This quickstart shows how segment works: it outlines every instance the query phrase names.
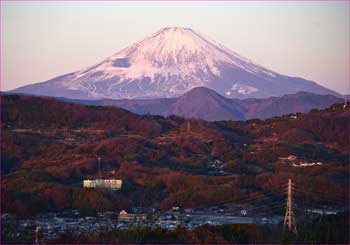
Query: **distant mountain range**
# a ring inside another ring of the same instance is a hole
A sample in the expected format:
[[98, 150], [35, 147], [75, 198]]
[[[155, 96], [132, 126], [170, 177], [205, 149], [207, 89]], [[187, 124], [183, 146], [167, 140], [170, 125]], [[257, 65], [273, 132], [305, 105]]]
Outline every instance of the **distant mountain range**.
[[[339, 96], [339, 94], [316, 83], [301, 78], [286, 76], [265, 68], [240, 55], [209, 38], [189, 28], [167, 27], [124, 49], [99, 63], [87, 68], [54, 78], [47, 81], [15, 89], [10, 92], [80, 99], [114, 99], [171, 98], [180, 96], [194, 88], [203, 86], [212, 89], [222, 96], [229, 98], [267, 98], [273, 96], [282, 96], [286, 94], [292, 94], [302, 91], [320, 94], [328, 94]], [[223, 98], [211, 93], [211, 102], [217, 104], [221, 111], [208, 111], [208, 119], [224, 118], [242, 118], [242, 112], [238, 110]], [[192, 116], [193, 112], [183, 112], [180, 104], [182, 100], [188, 100], [187, 96], [179, 98], [176, 105], [169, 109], [169, 113], [182, 113]], [[201, 113], [206, 110], [204, 103], [201, 108], [191, 108]], [[163, 112], [163, 105], [159, 108], [154, 108]]]
[[222, 96], [214, 91], [204, 87], [197, 87], [184, 94], [177, 98], [151, 99], [134, 99], [112, 100], [108, 99], [100, 100], [78, 100], [65, 98], [62, 100], [88, 105], [96, 105], [105, 106], [107, 105], [120, 107], [138, 114], [146, 114], [167, 116], [174, 115], [192, 118], [203, 119], [208, 121], [229, 120], [245, 120], [255, 118], [267, 118], [280, 115], [299, 112], [308, 112], [312, 109], [321, 109], [326, 108], [335, 103], [340, 103], [344, 100], [332, 95], [322, 95], [305, 92], [300, 92], [279, 97], [272, 97], [264, 99], [230, 99]]

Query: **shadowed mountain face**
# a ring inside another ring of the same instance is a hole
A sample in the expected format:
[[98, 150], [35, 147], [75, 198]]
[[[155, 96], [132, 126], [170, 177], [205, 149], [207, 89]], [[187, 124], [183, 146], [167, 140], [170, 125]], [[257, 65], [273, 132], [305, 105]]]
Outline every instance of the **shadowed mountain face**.
[[79, 100], [65, 99], [63, 100], [89, 105], [107, 105], [120, 107], [138, 114], [146, 114], [167, 116], [174, 115], [192, 118], [203, 119], [208, 121], [231, 120], [245, 120], [255, 118], [260, 118], [262, 119], [270, 117], [299, 112], [308, 112], [312, 109], [323, 109], [335, 103], [342, 103], [343, 99], [330, 95], [321, 95], [305, 92], [301, 92], [294, 94], [285, 95], [281, 97], [272, 97], [264, 99], [229, 99], [222, 96], [214, 91], [204, 87], [196, 87], [178, 98], [139, 100], [97, 100], [93, 101], [87, 100]]
[[275, 116], [299, 112], [306, 113], [313, 109], [323, 109], [328, 107], [333, 104], [344, 102], [341, 98], [331, 95], [322, 95], [304, 92], [297, 92], [299, 93], [285, 95], [281, 97], [272, 97], [265, 99], [254, 99], [236, 100], [238, 104], [244, 108], [243, 113], [246, 119], [258, 118], [263, 119]]
[[205, 86], [228, 98], [265, 98], [273, 96], [280, 96], [305, 91], [314, 93], [340, 95], [311, 81], [295, 77], [286, 76], [265, 68], [257, 64], [203, 35], [189, 28], [172, 27], [174, 28], [164, 28], [140, 41], [124, 49], [99, 63], [87, 68], [40, 83], [26, 86], [14, 90], [11, 92], [79, 99], [128, 99], [171, 98], [180, 96], [196, 87]]
[[177, 115], [192, 118], [198, 118], [203, 119], [208, 121], [223, 120], [228, 120], [232, 119], [237, 120], [244, 120], [244, 115], [240, 111], [240, 106], [233, 100], [225, 98], [212, 90], [202, 87], [195, 88], [181, 96], [172, 104], [166, 110], [161, 113], [165, 116], [172, 115]]

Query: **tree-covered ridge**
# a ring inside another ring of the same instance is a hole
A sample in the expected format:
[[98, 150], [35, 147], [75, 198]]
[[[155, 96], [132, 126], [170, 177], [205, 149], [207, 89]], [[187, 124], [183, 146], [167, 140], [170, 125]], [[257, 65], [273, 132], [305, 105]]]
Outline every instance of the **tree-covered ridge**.
[[[294, 114], [262, 120], [208, 122], [171, 116], [166, 118], [153, 116], [140, 116], [115, 107], [87, 106], [64, 102], [50, 98], [15, 95], [2, 95], [1, 100], [1, 126], [2, 210], [6, 212], [15, 212], [27, 216], [41, 212], [73, 208], [86, 212], [97, 210], [119, 210], [142, 205], [166, 209], [172, 206], [191, 207], [238, 201], [244, 196], [272, 192], [276, 199], [284, 195], [281, 187], [291, 176], [294, 182], [304, 192], [320, 190], [331, 198], [348, 199], [348, 162], [347, 153], [349, 149], [347, 134], [349, 130], [349, 111], [340, 104], [336, 104], [326, 110], [314, 110], [307, 114]], [[103, 176], [124, 179], [122, 191], [114, 193], [104, 190], [90, 190], [82, 189], [82, 179], [97, 176], [97, 156], [101, 156]], [[320, 162], [323, 164], [311, 167], [294, 167], [293, 163], [282, 159], [292, 155], [296, 157], [295, 163], [304, 162], [310, 163]], [[217, 159], [221, 166], [212, 166]]]

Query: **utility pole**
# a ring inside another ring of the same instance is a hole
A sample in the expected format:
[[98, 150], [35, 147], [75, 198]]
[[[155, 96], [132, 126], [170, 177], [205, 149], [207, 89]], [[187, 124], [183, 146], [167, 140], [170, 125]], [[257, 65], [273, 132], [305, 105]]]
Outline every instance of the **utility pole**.
[[190, 126], [190, 122], [188, 120], [187, 129], [187, 133], [190, 133], [190, 129], [191, 131]]
[[288, 181], [288, 189], [287, 194], [288, 194], [287, 198], [286, 207], [286, 211], [284, 221], [284, 229], [287, 225], [289, 231], [295, 233], [293, 234], [297, 234], [297, 230], [295, 220], [295, 216], [294, 214], [292, 200], [293, 202], [292, 195], [292, 181], [290, 178]]
[[344, 94], [344, 103], [343, 108], [346, 109], [348, 104], [346, 96]]
[[101, 157], [98, 157], [99, 168], [98, 171], [99, 179], [101, 179], [101, 170], [100, 165]]

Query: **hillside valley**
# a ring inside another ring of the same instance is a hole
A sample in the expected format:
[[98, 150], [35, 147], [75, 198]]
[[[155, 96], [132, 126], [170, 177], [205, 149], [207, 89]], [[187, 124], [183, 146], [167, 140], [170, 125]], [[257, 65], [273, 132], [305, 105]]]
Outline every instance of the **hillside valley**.
[[[185, 119], [181, 117], [141, 116], [114, 106], [96, 106], [71, 103], [52, 98], [17, 95], [1, 95], [1, 114], [2, 140], [1, 144], [2, 198], [2, 210], [28, 216], [43, 212], [75, 208], [87, 213], [97, 210], [118, 210], [141, 206], [167, 209], [176, 206], [185, 208], [215, 205], [236, 202], [247, 196], [259, 195], [264, 202], [268, 198], [284, 199], [284, 188], [287, 178], [292, 178], [299, 191], [299, 198], [314, 201], [319, 205], [345, 204], [348, 199], [348, 155], [349, 110], [341, 104], [335, 104], [323, 110], [315, 109], [306, 114], [298, 113], [261, 120], [207, 122], [196, 119]], [[96, 177], [98, 173], [97, 157], [101, 157], [102, 176], [123, 179], [123, 188], [119, 191], [97, 190], [81, 188], [83, 179]]]

